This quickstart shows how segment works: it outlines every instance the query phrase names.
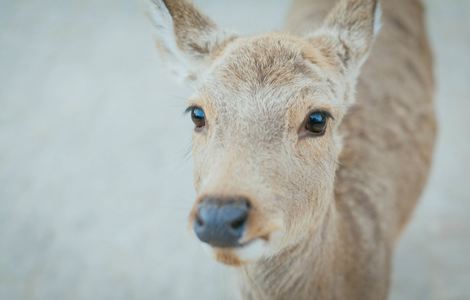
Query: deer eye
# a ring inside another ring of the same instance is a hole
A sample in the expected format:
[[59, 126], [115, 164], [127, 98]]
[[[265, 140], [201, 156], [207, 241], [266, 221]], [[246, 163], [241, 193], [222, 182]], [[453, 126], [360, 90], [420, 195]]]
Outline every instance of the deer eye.
[[316, 112], [312, 112], [307, 118], [305, 125], [305, 129], [309, 132], [314, 134], [316, 136], [320, 136], [324, 134], [327, 126], [327, 121], [330, 116], [329, 112], [317, 111]]
[[201, 108], [196, 106], [194, 107], [190, 107], [189, 109], [191, 113], [191, 118], [193, 122], [195, 125], [196, 129], [199, 129], [205, 126], [206, 122], [206, 118], [204, 110]]

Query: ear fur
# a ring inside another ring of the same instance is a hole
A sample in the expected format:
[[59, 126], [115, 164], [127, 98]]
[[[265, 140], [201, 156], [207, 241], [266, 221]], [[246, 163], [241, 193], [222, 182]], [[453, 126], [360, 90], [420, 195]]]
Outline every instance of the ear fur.
[[215, 23], [196, 9], [194, 5], [184, 0], [147, 0], [149, 4], [148, 14], [156, 30], [156, 35], [157, 47], [164, 59], [177, 75], [186, 79], [192, 80], [196, 80], [203, 71], [223, 49], [228, 43], [237, 37], [229, 34], [219, 29]]
[[322, 28], [315, 32], [310, 41], [323, 52], [324, 55], [331, 58], [335, 61], [339, 62], [339, 68], [343, 70], [347, 75], [357, 77], [360, 68], [367, 58], [376, 36], [380, 30], [381, 24], [380, 20], [381, 16], [380, 4], [378, 0], [340, 0], [327, 17]]

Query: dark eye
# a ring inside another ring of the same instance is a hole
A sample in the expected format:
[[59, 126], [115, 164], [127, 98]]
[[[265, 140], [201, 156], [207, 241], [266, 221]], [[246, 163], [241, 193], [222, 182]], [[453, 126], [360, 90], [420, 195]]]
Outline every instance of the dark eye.
[[204, 110], [202, 108], [198, 107], [192, 107], [190, 108], [191, 112], [191, 118], [196, 127], [196, 128], [200, 128], [204, 127], [206, 123], [206, 119]]
[[305, 128], [308, 131], [316, 135], [323, 135], [325, 132], [327, 125], [327, 120], [330, 115], [326, 112], [319, 111], [315, 112], [312, 112], [307, 118]]

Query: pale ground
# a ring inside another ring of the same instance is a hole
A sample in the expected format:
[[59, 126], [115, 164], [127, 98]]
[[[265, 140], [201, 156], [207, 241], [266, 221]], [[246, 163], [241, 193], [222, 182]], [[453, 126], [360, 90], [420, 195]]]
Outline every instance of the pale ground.
[[[206, 255], [187, 229], [186, 217], [194, 195], [191, 183], [191, 164], [187, 154], [190, 142], [191, 124], [182, 114], [188, 90], [172, 81], [161, 68], [153, 48], [150, 28], [137, 2], [126, 0], [83, 0], [79, 1], [29, 0], [0, 0], [0, 299], [111, 299], [231, 299], [235, 290], [229, 270], [215, 263]], [[392, 299], [456, 299], [470, 299], [470, 176], [464, 173], [470, 171], [470, 133], [468, 117], [470, 108], [470, 0], [429, 0], [429, 24], [436, 55], [438, 83], [437, 105], [441, 128], [433, 175], [413, 221], [402, 240], [396, 256]], [[232, 1], [200, 0], [200, 5], [219, 22], [241, 32], [258, 32], [280, 27], [287, 4], [286, 0], [272, 1]]]

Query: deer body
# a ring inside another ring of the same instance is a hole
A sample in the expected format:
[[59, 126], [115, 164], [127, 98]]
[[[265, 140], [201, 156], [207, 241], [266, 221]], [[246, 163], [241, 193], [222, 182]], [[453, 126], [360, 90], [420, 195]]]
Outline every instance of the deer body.
[[[382, 1], [383, 26], [359, 78], [355, 106], [346, 115], [341, 129], [345, 139], [336, 178], [334, 201], [329, 218], [324, 224], [325, 240], [312, 238], [292, 253], [257, 266], [247, 266], [244, 282], [249, 282], [246, 292], [249, 296], [257, 289], [252, 299], [386, 299], [388, 291], [391, 257], [395, 242], [402, 228], [409, 218], [425, 183], [431, 162], [434, 139], [436, 130], [432, 102], [433, 88], [432, 63], [423, 20], [423, 9], [419, 1]], [[312, 18], [308, 15], [329, 11], [333, 5], [332, 1], [311, 1], [305, 0], [295, 4], [289, 20], [292, 30], [314, 26], [304, 23], [317, 22], [322, 18]], [[291, 291], [299, 291], [298, 296]], [[273, 293], [267, 295], [263, 290]]]
[[[195, 181], [198, 198], [190, 218], [200, 239], [212, 246], [217, 260], [239, 268], [243, 299], [387, 299], [392, 255], [396, 240], [411, 214], [425, 183], [431, 162], [436, 129], [432, 103], [433, 88], [432, 61], [426, 36], [422, 4], [417, 0], [382, 0], [382, 29], [378, 35], [376, 27], [380, 13], [377, 1], [343, 0], [339, 3], [328, 0], [295, 0], [288, 19], [289, 33], [243, 38], [217, 31], [217, 26], [186, 2], [153, 0], [153, 18], [159, 30], [157, 40], [162, 55], [191, 66], [186, 76], [196, 83], [198, 91], [190, 100], [196, 130], [194, 139]], [[311, 124], [324, 128], [323, 132], [311, 130]]]

